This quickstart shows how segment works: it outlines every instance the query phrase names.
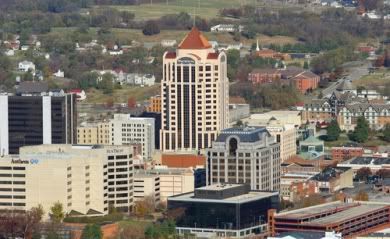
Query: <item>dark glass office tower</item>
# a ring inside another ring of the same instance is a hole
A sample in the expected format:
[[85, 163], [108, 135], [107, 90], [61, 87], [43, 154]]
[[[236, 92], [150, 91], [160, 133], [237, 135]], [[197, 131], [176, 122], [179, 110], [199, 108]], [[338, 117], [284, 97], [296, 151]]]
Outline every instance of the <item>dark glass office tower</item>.
[[19, 153], [19, 147], [26, 145], [53, 144], [67, 144], [76, 143], [76, 128], [77, 124], [76, 101], [76, 97], [71, 94], [58, 93], [54, 94], [50, 93], [43, 93], [39, 95], [35, 94], [5, 95], [0, 95], [0, 111], [2, 115], [0, 118], [0, 146], [2, 155]]
[[251, 191], [249, 185], [227, 184], [215, 184], [209, 186], [198, 188], [193, 192], [173, 196], [168, 198], [168, 211], [176, 215], [176, 229], [179, 234], [201, 234], [206, 237], [213, 237], [217, 236], [226, 237], [241, 237], [249, 235], [265, 233], [267, 229], [267, 213], [269, 209], [279, 209], [279, 196], [277, 192]]

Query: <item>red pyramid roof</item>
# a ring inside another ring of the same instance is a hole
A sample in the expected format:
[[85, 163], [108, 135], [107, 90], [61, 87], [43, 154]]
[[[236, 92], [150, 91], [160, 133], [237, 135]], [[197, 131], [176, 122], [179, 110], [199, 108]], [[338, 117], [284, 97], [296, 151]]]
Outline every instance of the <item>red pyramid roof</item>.
[[211, 48], [211, 45], [208, 41], [199, 30], [195, 27], [194, 26], [191, 30], [182, 41], [179, 45], [178, 48], [181, 49], [206, 49]]

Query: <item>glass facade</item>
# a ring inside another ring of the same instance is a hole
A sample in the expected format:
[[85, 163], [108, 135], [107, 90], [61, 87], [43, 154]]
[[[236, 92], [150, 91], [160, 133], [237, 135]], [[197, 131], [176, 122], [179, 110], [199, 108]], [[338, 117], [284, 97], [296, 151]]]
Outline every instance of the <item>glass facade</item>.
[[236, 202], [237, 203], [223, 201], [219, 202], [213, 202], [205, 200], [193, 201], [188, 201], [168, 200], [168, 210], [182, 209], [178, 211], [184, 212], [176, 219], [176, 225], [179, 227], [202, 228], [236, 230], [240, 230], [262, 224], [265, 224], [267, 219], [267, 211], [272, 208], [278, 209], [279, 203], [279, 196], [277, 195], [242, 203]]

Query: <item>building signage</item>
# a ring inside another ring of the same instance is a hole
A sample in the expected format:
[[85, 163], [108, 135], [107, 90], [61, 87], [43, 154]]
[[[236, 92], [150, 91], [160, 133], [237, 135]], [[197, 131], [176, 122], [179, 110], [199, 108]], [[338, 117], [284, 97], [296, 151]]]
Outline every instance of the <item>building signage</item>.
[[110, 154], [112, 154], [123, 153], [123, 149], [107, 149], [107, 153]]
[[177, 63], [180, 64], [195, 64], [195, 61], [193, 59], [186, 57], [182, 58], [181, 58], [177, 60]]
[[11, 162], [13, 164], [29, 164], [29, 161], [28, 160], [16, 159], [12, 159]]
[[11, 164], [32, 164], [30, 165], [38, 164], [39, 162], [39, 160], [37, 159], [24, 160], [20, 159], [12, 159], [11, 162]]

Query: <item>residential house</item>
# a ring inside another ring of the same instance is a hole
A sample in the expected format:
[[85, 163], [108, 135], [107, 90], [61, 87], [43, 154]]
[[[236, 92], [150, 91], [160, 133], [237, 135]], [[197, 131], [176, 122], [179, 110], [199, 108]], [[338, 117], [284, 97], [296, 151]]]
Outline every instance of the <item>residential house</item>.
[[161, 41], [161, 45], [164, 47], [174, 47], [177, 43], [177, 41], [176, 40], [164, 39], [162, 40]]
[[82, 101], [86, 99], [87, 97], [85, 91], [81, 89], [71, 89], [73, 90], [69, 90], [68, 93], [72, 94], [76, 94], [76, 100], [78, 101]]
[[59, 68], [57, 72], [53, 74], [55, 77], [64, 78], [64, 71], [61, 71]]
[[212, 26], [210, 29], [211, 32], [231, 32], [229, 33], [238, 32], [242, 32], [244, 28], [242, 25], [226, 24], [217, 24], [219, 25]]
[[19, 62], [18, 66], [18, 70], [20, 71], [27, 72], [31, 71], [32, 74], [35, 74], [36, 67], [34, 63], [29, 61], [25, 61], [27, 60], [20, 62]]

